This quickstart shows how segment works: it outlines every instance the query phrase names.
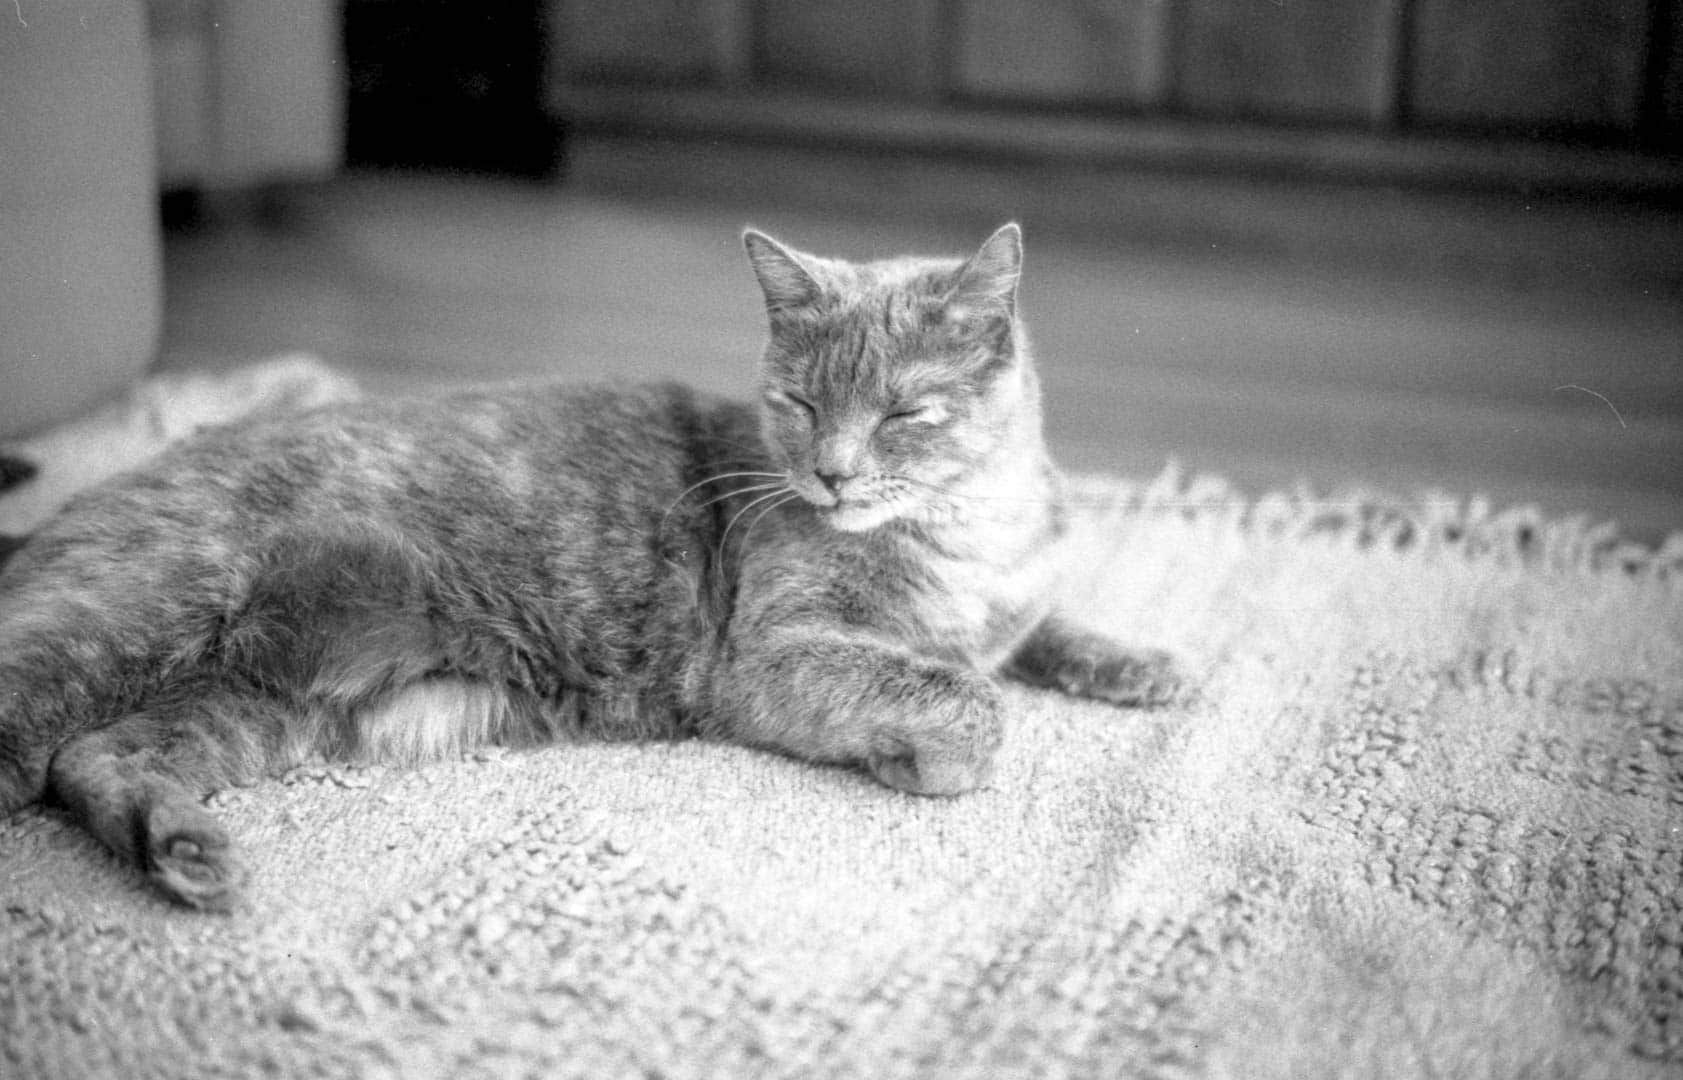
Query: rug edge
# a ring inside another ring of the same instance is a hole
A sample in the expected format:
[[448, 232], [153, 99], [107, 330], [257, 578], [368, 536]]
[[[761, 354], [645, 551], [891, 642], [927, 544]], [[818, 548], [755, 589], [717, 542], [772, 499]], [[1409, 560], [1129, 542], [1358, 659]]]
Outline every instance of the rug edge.
[[1624, 537], [1616, 522], [1595, 520], [1586, 514], [1551, 516], [1532, 503], [1498, 508], [1487, 497], [1428, 490], [1411, 500], [1377, 489], [1355, 486], [1323, 491], [1305, 482], [1252, 497], [1218, 474], [1189, 474], [1172, 460], [1155, 477], [1142, 483], [1105, 472], [1071, 473], [1069, 486], [1074, 504], [1096, 510], [1100, 517], [1178, 514], [1184, 521], [1225, 529], [1249, 539], [1301, 540], [1316, 537], [1359, 550], [1386, 549], [1395, 554], [1425, 558], [1452, 557], [1475, 563], [1490, 562], [1567, 573], [1676, 580], [1683, 576], [1683, 530], [1673, 531], [1655, 545]]

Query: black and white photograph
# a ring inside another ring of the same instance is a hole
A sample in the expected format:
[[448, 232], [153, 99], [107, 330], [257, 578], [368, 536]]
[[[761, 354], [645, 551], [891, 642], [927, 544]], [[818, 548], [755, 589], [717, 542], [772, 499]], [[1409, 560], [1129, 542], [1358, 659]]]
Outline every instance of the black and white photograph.
[[1675, 0], [0, 0], [0, 1078], [7, 1080], [613, 1080], [1670, 1079], [1683, 1074], [1683, 4]]

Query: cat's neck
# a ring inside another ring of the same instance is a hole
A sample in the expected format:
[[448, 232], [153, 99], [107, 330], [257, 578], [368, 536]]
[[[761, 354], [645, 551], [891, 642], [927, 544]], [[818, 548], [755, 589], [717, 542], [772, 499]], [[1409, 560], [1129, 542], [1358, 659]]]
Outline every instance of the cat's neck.
[[887, 529], [897, 540], [932, 549], [946, 556], [1005, 564], [1030, 555], [1051, 544], [1062, 534], [1064, 517], [1062, 476], [1035, 432], [1035, 437], [1014, 443], [1008, 451], [995, 455], [989, 466], [950, 486], [946, 497], [930, 507], [929, 512], [888, 524]]
[[981, 468], [952, 483], [951, 496], [924, 526], [944, 542], [966, 541], [1011, 548], [1023, 544], [1031, 545], [1061, 517], [1062, 479], [1044, 443], [1038, 379], [1024, 340], [1024, 362], [1017, 372], [1009, 425]]

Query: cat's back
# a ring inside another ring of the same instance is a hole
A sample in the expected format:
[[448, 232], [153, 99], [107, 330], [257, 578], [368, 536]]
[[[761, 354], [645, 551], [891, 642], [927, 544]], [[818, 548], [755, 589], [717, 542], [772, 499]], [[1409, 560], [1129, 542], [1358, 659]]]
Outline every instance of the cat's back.
[[379, 522], [424, 543], [433, 540], [504, 546], [566, 539], [595, 549], [650, 526], [689, 484], [713, 471], [750, 465], [757, 450], [752, 413], [744, 406], [669, 384], [525, 385], [424, 398], [346, 403], [209, 430], [77, 497], [24, 546], [25, 563], [77, 548], [129, 550], [250, 544], [278, 529], [328, 529], [356, 522]]
[[230, 480], [248, 486], [378, 489], [399, 477], [418, 496], [417, 483], [463, 481], [472, 473], [500, 473], [515, 492], [540, 495], [546, 482], [571, 491], [582, 485], [627, 488], [683, 464], [716, 427], [732, 425], [733, 406], [675, 383], [582, 385], [560, 384], [514, 385], [425, 397], [346, 403], [205, 432], [131, 479], [127, 487], [149, 488], [176, 476]]

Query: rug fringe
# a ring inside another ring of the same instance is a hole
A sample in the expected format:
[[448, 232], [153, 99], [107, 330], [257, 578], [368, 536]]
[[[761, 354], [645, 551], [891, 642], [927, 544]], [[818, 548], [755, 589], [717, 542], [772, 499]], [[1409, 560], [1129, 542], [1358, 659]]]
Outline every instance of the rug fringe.
[[1209, 473], [1188, 474], [1172, 459], [1160, 473], [1144, 484], [1099, 476], [1079, 477], [1072, 486], [1077, 501], [1103, 509], [1104, 515], [1177, 515], [1188, 522], [1229, 529], [1243, 536], [1287, 540], [1317, 538], [1363, 550], [1381, 549], [1427, 557], [1448, 556], [1586, 574], [1616, 573], [1643, 578], [1683, 579], [1683, 530], [1669, 534], [1658, 546], [1627, 539], [1614, 523], [1576, 515], [1551, 518], [1533, 504], [1496, 509], [1488, 498], [1427, 491], [1413, 501], [1358, 487], [1325, 494], [1305, 483], [1252, 498], [1225, 479]]

